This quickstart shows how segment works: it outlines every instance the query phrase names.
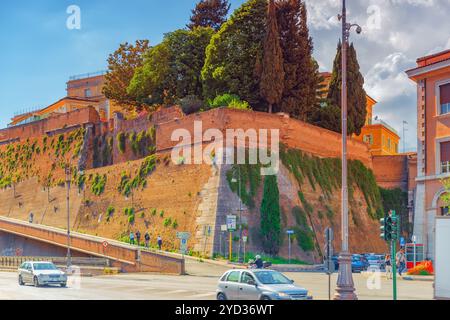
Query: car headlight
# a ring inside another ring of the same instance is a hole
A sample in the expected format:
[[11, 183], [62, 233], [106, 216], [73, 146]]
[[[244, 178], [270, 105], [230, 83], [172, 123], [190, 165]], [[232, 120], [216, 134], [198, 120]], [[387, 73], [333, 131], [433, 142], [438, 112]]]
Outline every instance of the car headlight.
[[277, 296], [284, 298], [290, 297], [290, 295], [286, 293], [281, 292], [277, 294], [279, 295]]

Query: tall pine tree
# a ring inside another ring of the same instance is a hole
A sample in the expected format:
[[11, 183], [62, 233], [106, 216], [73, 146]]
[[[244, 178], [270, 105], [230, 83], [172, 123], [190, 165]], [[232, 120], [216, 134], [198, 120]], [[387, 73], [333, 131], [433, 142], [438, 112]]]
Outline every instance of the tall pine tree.
[[[361, 128], [364, 126], [367, 113], [366, 106], [366, 93], [363, 87], [364, 85], [364, 78], [361, 73], [359, 63], [358, 63], [356, 51], [352, 43], [349, 47], [347, 53], [348, 60], [347, 73], [348, 95], [348, 128], [347, 130], [349, 135], [354, 134], [359, 135], [361, 132]], [[329, 103], [333, 106], [337, 106], [341, 110], [341, 98], [342, 76], [341, 68], [342, 64], [342, 44], [339, 42], [337, 50], [337, 54], [334, 63], [332, 76], [328, 94]], [[339, 130], [334, 126], [328, 129], [336, 131], [340, 131], [340, 124], [339, 126]]]
[[227, 0], [201, 0], [192, 11], [192, 14], [188, 28], [192, 30], [196, 27], [210, 27], [217, 31], [222, 25], [225, 21], [230, 8], [230, 5]]
[[262, 246], [265, 253], [275, 255], [278, 253], [281, 242], [281, 229], [280, 208], [280, 204], [278, 184], [276, 175], [265, 176], [263, 197], [260, 210], [261, 216], [260, 224], [261, 229], [260, 230], [262, 242]]
[[283, 53], [281, 47], [276, 12], [276, 8], [274, 0], [269, 0], [267, 20], [267, 29], [264, 44], [260, 90], [261, 96], [267, 101], [269, 113], [272, 113], [272, 106], [280, 103], [282, 97], [284, 85]]
[[313, 50], [313, 41], [309, 34], [309, 30], [307, 24], [307, 11], [305, 3], [301, 0], [282, 0], [278, 2], [278, 8], [277, 13], [280, 32], [280, 40], [283, 53], [285, 76], [283, 94], [281, 104], [281, 111], [288, 113], [293, 117], [305, 121], [310, 121], [312, 115], [317, 108], [316, 97], [316, 93], [319, 82], [319, 77], [318, 68], [312, 56]]

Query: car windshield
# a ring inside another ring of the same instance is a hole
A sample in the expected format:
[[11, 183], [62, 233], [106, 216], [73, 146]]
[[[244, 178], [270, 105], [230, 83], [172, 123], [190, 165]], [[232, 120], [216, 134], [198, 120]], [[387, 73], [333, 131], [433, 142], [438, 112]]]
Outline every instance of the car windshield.
[[38, 264], [34, 264], [34, 269], [37, 270], [57, 270], [56, 266], [54, 264], [50, 263], [36, 263]]
[[354, 256], [353, 255], [352, 260], [356, 262], [360, 261], [360, 257], [358, 256]]
[[379, 260], [379, 258], [375, 256], [370, 256], [366, 259], [371, 260]]
[[272, 284], [290, 284], [293, 282], [292, 281], [279, 272], [273, 271], [257, 271], [259, 272], [254, 272], [255, 275], [259, 281], [263, 284], [269, 285]]

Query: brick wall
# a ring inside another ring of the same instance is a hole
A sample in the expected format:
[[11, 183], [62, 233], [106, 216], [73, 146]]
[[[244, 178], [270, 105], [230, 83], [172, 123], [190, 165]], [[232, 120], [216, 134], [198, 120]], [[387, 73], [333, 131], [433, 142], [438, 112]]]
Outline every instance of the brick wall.
[[[172, 133], [177, 129], [183, 128], [189, 131], [193, 141], [194, 125], [194, 121], [201, 121], [203, 133], [209, 129], [218, 129], [224, 133], [228, 129], [241, 129], [245, 130], [252, 129], [279, 129], [281, 142], [292, 148], [297, 148], [309, 153], [322, 157], [341, 157], [341, 135], [337, 133], [305, 123], [301, 121], [290, 118], [283, 114], [276, 115], [259, 112], [253, 112], [225, 109], [216, 109], [210, 111], [191, 115], [168, 122], [157, 125], [156, 129], [157, 151], [161, 151], [171, 149], [180, 142], [171, 140]], [[351, 159], [356, 159], [362, 161], [367, 167], [372, 168], [372, 159], [370, 153], [366, 144], [349, 138], [348, 143], [348, 154]], [[267, 142], [270, 143], [270, 136]]]
[[405, 191], [408, 189], [408, 163], [406, 155], [396, 155], [392, 156], [373, 156], [373, 165], [375, 177], [378, 185], [384, 188], [389, 189], [399, 188]]
[[57, 131], [59, 131], [65, 128], [69, 128], [91, 123], [99, 123], [100, 121], [97, 111], [92, 107], [87, 107], [64, 114], [54, 115], [46, 119], [23, 125], [8, 128], [0, 130], [0, 143], [5, 143], [16, 140], [25, 140], [29, 138], [36, 138]]

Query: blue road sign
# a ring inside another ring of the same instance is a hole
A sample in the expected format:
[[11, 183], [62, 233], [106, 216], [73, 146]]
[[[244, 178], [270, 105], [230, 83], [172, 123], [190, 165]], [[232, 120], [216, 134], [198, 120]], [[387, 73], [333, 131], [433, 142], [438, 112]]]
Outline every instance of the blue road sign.
[[294, 230], [287, 230], [286, 233], [291, 235], [294, 234]]
[[405, 239], [406, 238], [402, 237], [400, 239], [400, 246], [403, 247], [404, 247], [406, 243], [405, 244]]

